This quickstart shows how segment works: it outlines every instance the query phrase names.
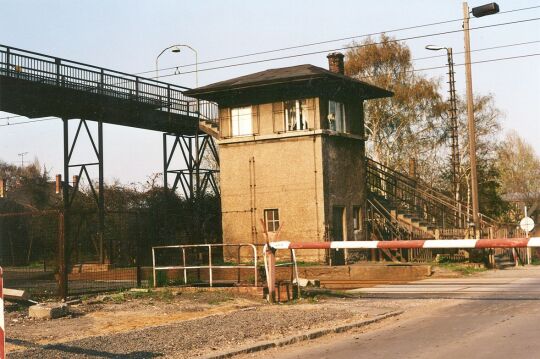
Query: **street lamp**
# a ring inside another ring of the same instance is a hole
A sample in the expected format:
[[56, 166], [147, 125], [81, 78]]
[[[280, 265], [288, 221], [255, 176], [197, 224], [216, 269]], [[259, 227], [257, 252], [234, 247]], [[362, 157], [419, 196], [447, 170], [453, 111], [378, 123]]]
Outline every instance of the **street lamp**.
[[460, 167], [459, 145], [458, 132], [457, 109], [457, 105], [455, 85], [455, 78], [453, 56], [453, 52], [451, 47], [446, 47], [434, 45], [428, 45], [424, 47], [428, 50], [437, 51], [445, 49], [447, 53], [449, 84], [450, 107], [449, 107], [452, 147], [452, 158], [451, 156], [452, 164], [453, 186], [455, 199], [458, 203], [460, 199], [459, 173]]
[[[195, 55], [195, 67], [196, 87], [198, 87], [198, 52], [192, 47], [188, 45], [184, 44], [176, 44], [167, 47], [160, 52], [156, 58], [155, 62], [156, 68], [155, 70], [156, 74], [156, 81], [159, 77], [159, 67], [158, 65], [159, 57], [167, 51], [170, 50], [174, 53], [178, 53], [181, 52], [181, 46], [190, 49]], [[200, 181], [200, 165], [201, 161], [199, 153], [200, 153], [199, 142], [199, 126], [197, 126], [195, 130], [195, 135], [196, 139], [195, 144], [195, 155], [196, 160], [195, 167], [195, 195], [197, 199], [199, 197]], [[199, 101], [197, 98], [195, 105], [195, 112], [199, 119], [200, 124], [200, 110]], [[167, 169], [165, 165], [164, 176], [164, 187], [167, 188]], [[193, 185], [193, 180], [190, 180], [190, 189]], [[188, 115], [189, 113], [190, 105], [188, 102]], [[193, 193], [193, 189], [191, 192]]]
[[[479, 217], [478, 182], [477, 176], [476, 153], [476, 134], [473, 103], [472, 80], [470, 44], [470, 33], [469, 28], [470, 12], [467, 2], [463, 2], [463, 24], [464, 34], [465, 56], [466, 81], [467, 103], [468, 126], [469, 138], [469, 150], [471, 173], [471, 183], [473, 218], [476, 232], [480, 228]], [[495, 2], [472, 8], [472, 13], [474, 17], [480, 17], [494, 14], [499, 12], [499, 7]]]
[[156, 75], [156, 81], [159, 77], [159, 73], [158, 62], [160, 56], [168, 50], [172, 50], [170, 52], [177, 53], [181, 52], [181, 47], [185, 47], [189, 49], [194, 52], [195, 56], [195, 69], [196, 83], [196, 87], [198, 87], [198, 54], [196, 50], [190, 46], [189, 45], [181, 44], [175, 44], [177, 45], [172, 45], [162, 50], [156, 58], [155, 63], [156, 67], [155, 71]]

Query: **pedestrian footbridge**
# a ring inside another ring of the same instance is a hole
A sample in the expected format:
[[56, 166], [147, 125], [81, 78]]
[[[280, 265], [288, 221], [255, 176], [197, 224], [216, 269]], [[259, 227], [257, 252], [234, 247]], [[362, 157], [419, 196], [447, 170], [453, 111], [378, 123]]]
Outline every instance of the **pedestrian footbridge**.
[[32, 118], [51, 116], [66, 119], [83, 119], [119, 125], [179, 134], [195, 134], [201, 121], [212, 122], [217, 119], [217, 105], [210, 102], [202, 102], [184, 95], [187, 88], [147, 78], [12, 47], [0, 45], [0, 110]]

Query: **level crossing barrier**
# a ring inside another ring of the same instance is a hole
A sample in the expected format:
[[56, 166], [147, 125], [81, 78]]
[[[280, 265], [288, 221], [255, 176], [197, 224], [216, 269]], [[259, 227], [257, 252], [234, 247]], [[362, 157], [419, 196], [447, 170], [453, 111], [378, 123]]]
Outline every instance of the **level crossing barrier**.
[[[502, 248], [529, 248], [540, 247], [540, 237], [532, 237], [530, 238], [515, 238], [509, 239], [505, 238], [491, 239], [459, 239], [437, 240], [404, 240], [382, 241], [339, 241], [317, 242], [297, 242], [283, 241], [271, 242], [265, 245], [263, 249], [266, 276], [268, 284], [268, 300], [273, 302], [276, 285], [275, 280], [275, 256], [277, 250], [326, 249], [420, 249], [479, 249]], [[296, 255], [293, 258], [295, 269], [297, 271]]]

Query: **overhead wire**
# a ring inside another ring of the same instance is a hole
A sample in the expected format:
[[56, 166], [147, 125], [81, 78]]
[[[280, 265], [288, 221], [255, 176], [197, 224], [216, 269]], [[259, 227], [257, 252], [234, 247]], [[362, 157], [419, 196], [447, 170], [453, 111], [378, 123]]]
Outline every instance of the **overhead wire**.
[[[533, 53], [529, 54], [519, 55], [491, 59], [474, 61], [470, 64], [479, 64], [517, 59], [531, 57], [540, 56], [540, 53]], [[12, 123], [4, 124], [0, 125], [0, 127], [19, 125], [37, 122], [46, 121], [57, 119], [55, 116], [50, 118], [46, 118], [34, 120]], [[405, 71], [407, 73], [411, 73], [415, 72], [432, 70], [437, 69], [443, 69], [447, 68], [447, 65], [443, 65], [441, 66], [436, 66], [417, 69], [413, 69]], [[364, 76], [363, 75], [362, 79], [369, 78], [377, 76], [385, 76], [384, 72], [383, 74]], [[453, 65], [456, 66], [465, 66], [465, 62]], [[18, 117], [23, 117], [22, 115]]]
[[[27, 121], [13, 123], [9, 123], [0, 125], [0, 127], [12, 126], [25, 124], [39, 122], [48, 121], [58, 119], [55, 117], [46, 117], [48, 118], [44, 118]], [[25, 117], [23, 116], [18, 116], [21, 117]]]
[[[531, 53], [529, 54], [519, 55], [482, 60], [472, 61], [471, 64], [479, 64], [502, 61], [518, 59], [532, 57], [540, 56], [540, 53]], [[56, 117], [44, 117], [46, 118], [36, 119], [32, 120], [12, 123], [8, 123], [0, 125], [0, 127], [19, 125], [38, 122], [47, 121], [57, 119]], [[406, 73], [412, 73], [416, 72], [433, 70], [438, 69], [446, 69], [448, 65], [442, 65], [440, 66], [435, 66], [416, 69], [407, 70]], [[13, 116], [0, 117], [0, 120], [8, 118], [18, 118], [26, 116], [17, 115]], [[363, 76], [362, 79], [369, 78], [377, 76], [383, 76], [386, 74], [382, 73], [383, 74]], [[459, 64], [454, 64], [454, 66], [464, 66], [466, 63], [457, 63]], [[539, 40], [534, 42], [540, 42]]]
[[[306, 56], [318, 54], [338, 51], [355, 49], [370, 46], [382, 44], [386, 42], [376, 42], [368, 44], [351, 45], [343, 47], [309, 52], [270, 58], [237, 63], [218, 66], [183, 72], [183, 74], [216, 70], [221, 69], [241, 66], [261, 63]], [[464, 31], [462, 28], [457, 30], [451, 30], [435, 33], [425, 34], [401, 38], [387, 41], [386, 43], [390, 43], [417, 39], [450, 34]], [[470, 30], [477, 30], [495, 27], [510, 25], [540, 20], [540, 16], [535, 18], [523, 19], [509, 22], [486, 25], [470, 28]], [[176, 72], [172, 74], [159, 75], [157, 78], [162, 78], [166, 77], [177, 76]]]
[[[531, 44], [540, 43], [540, 40], [532, 40], [534, 41], [529, 41], [517, 43], [513, 43], [509, 44], [493, 46], [484, 48], [474, 49], [470, 51], [471, 53], [497, 49], [512, 47], [527, 45]], [[416, 61], [435, 58], [441, 57], [445, 57], [448, 55], [442, 54], [440, 55], [434, 55], [416, 58], [411, 59], [411, 61]], [[459, 51], [457, 52], [453, 52], [454, 55], [459, 54], [463, 54], [466, 52], [464, 51]]]
[[[383, 31], [334, 39], [314, 42], [296, 45], [275, 49], [268, 50], [220, 58], [203, 61], [197, 63], [199, 65], [218, 62], [226, 61], [241, 58], [255, 56], [301, 48], [336, 42], [356, 39], [385, 34], [398, 32], [415, 29], [428, 27], [461, 21], [463, 21], [462, 17], [457, 19], [445, 20], [426, 24], [416, 25], [400, 28]], [[494, 15], [499, 15], [516, 12], [532, 10], [535, 9], [540, 8], [540, 5], [536, 5], [527, 7], [502, 11]], [[185, 67], [191, 67], [196, 65], [196, 63], [190, 63], [191, 64], [179, 65], [158, 69], [159, 71], [163, 71]], [[136, 73], [137, 75], [155, 72], [155, 69]]]
[[[362, 35], [353, 36], [298, 45], [246, 54], [199, 62], [199, 64], [211, 63], [252, 56], [283, 51], [334, 42], [348, 40], [376, 35], [444, 24], [459, 21], [463, 19], [448, 20], [406, 27]], [[335, 49], [315, 51], [306, 53], [296, 54], [279, 57], [232, 64], [197, 70], [200, 72], [252, 64], [279, 60], [329, 52], [363, 47], [373, 45], [381, 44], [382, 42], [349, 46]], [[464, 31], [462, 29], [413, 36], [388, 41], [390, 42], [396, 42], [454, 33]], [[540, 20], [540, 18], [525, 19], [470, 28], [470, 30], [475, 30]], [[536, 43], [540, 42], [539, 40], [516, 43], [471, 50], [471, 52], [490, 50]], [[525, 57], [538, 56], [538, 54], [528, 54], [524, 55], [492, 59], [470, 62], [474, 64], [499, 61], [511, 59], [516, 59]], [[45, 118], [35, 120], [13, 123], [2, 124], [1, 127], [52, 120], [56, 118]], [[500, 14], [516, 12], [540, 8], [540, 5], [504, 11], [499, 13]], [[447, 66], [436, 66], [432, 67], [409, 70], [413, 72], [431, 70], [434, 69], [444, 68]], [[412, 59], [413, 61], [442, 57], [446, 55], [433, 55], [424, 57]], [[196, 64], [189, 64], [159, 69], [162, 70], [174, 69], [176, 70], [180, 67], [188, 67]], [[0, 117], [0, 120], [7, 120], [16, 118], [27, 117], [19, 115]], [[176, 76], [180, 74], [176, 71], [172, 74], [161, 75], [157, 78]], [[137, 73], [140, 74], [154, 72], [154, 70]], [[181, 74], [193, 73], [196, 71], [186, 71]], [[459, 54], [464, 53], [464, 51], [454, 53]], [[465, 64], [457, 64], [454, 66], [461, 66]]]

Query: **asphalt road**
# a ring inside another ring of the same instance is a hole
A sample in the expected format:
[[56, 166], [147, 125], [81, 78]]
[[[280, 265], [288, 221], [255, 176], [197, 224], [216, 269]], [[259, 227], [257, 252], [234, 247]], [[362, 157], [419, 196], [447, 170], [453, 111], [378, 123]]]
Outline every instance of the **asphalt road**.
[[245, 357], [254, 358], [278, 358], [282, 359], [303, 358], [330, 358], [334, 359], [367, 358], [463, 358], [540, 358], [540, 267], [530, 267], [518, 269], [490, 272], [478, 277], [438, 280], [424, 280], [409, 285], [381, 286], [359, 290], [370, 296], [395, 298], [449, 298], [438, 306], [406, 314], [398, 320], [393, 320], [374, 327], [355, 332], [349, 332], [251, 355]]

